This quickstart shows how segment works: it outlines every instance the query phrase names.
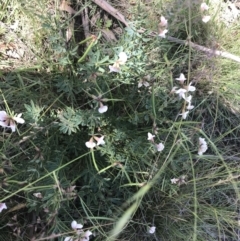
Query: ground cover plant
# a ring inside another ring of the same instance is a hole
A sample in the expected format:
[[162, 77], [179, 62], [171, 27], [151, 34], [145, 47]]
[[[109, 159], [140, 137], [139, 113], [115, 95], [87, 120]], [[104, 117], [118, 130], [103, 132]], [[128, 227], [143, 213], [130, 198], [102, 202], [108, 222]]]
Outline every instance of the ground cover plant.
[[[0, 169], [0, 240], [21, 240], [25, 241], [56, 240], [62, 241], [89, 240], [215, 240], [240, 240], [239, 187], [239, 145], [239, 86], [240, 26], [238, 16], [229, 7], [230, 1], [191, 1], [187, 0], [151, 1], [108, 1], [117, 13], [98, 5], [98, 1], [49, 1], [1, 0], [0, 24], [0, 95], [1, 154]], [[215, 50], [227, 52], [227, 59], [217, 55]]]

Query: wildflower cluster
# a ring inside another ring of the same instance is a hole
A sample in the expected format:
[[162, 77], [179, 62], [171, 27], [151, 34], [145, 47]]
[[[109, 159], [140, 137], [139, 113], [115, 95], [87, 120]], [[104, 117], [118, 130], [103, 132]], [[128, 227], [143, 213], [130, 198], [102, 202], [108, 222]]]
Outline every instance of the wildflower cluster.
[[[208, 11], [209, 7], [205, 2], [203, 2], [200, 7], [200, 11], [203, 13], [207, 11]], [[202, 21], [205, 23], [207, 23], [210, 19], [211, 17], [209, 15], [205, 15], [205, 13], [202, 17]]]
[[167, 28], [168, 20], [163, 16], [161, 16], [159, 26], [159, 34], [158, 36], [162, 38], [166, 38], [166, 33], [168, 32]]
[[77, 239], [75, 239], [69, 236], [64, 239], [64, 241], [89, 241], [90, 238], [89, 238], [92, 234], [93, 233], [89, 230], [88, 230], [85, 232], [82, 230], [83, 226], [82, 224], [78, 223], [74, 220], [73, 222], [72, 220], [71, 226], [74, 231], [75, 231], [77, 236], [78, 236]]
[[127, 60], [127, 56], [125, 52], [120, 52], [119, 55], [119, 59], [116, 61], [115, 61], [113, 65], [109, 65], [110, 72], [120, 72], [121, 68], [120, 70], [120, 65], [124, 65], [125, 64]]
[[12, 116], [8, 115], [5, 111], [0, 111], [0, 126], [4, 127], [5, 128], [11, 128], [12, 132], [15, 132], [16, 130], [16, 122], [22, 124], [25, 122], [24, 119], [21, 118], [22, 114], [20, 114]]
[[157, 151], [159, 152], [163, 151], [164, 147], [165, 146], [161, 143], [157, 144], [154, 142], [154, 139], [155, 135], [152, 135], [152, 134], [148, 132], [148, 136], [147, 140], [148, 140], [152, 143], [153, 143]]
[[177, 82], [178, 80], [182, 86], [182, 88], [177, 89], [176, 85], [175, 88], [174, 86], [171, 92], [179, 95], [179, 99], [184, 99], [184, 103], [181, 116], [182, 116], [182, 119], [186, 119], [188, 114], [190, 113], [188, 112], [194, 108], [195, 107], [191, 104], [192, 102], [192, 95], [187, 94], [190, 92], [193, 92], [197, 89], [193, 86], [191, 81], [189, 85], [184, 85], [184, 82], [186, 79], [183, 73], [181, 73], [179, 78], [176, 78]]
[[96, 101], [97, 101], [99, 105], [98, 112], [102, 114], [103, 113], [104, 113], [108, 110], [108, 106], [103, 104], [103, 102], [106, 102], [107, 100], [108, 99], [103, 99], [101, 95], [97, 97], [94, 95], [92, 95], [92, 98]]
[[[85, 143], [86, 147], [92, 149], [97, 146], [102, 145], [106, 144], [105, 143], [104, 139], [103, 141], [104, 137], [104, 136], [99, 137], [95, 136], [91, 137], [89, 141]], [[93, 141], [95, 140], [96, 142]]]

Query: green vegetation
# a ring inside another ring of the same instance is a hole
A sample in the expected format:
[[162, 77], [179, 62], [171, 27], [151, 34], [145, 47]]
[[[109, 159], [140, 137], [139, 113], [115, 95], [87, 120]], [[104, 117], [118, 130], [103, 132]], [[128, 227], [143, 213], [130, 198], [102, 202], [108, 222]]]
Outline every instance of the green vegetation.
[[[88, 240], [80, 238], [84, 234], [70, 227], [73, 220], [82, 225], [81, 231], [93, 233], [89, 240], [132, 240], [194, 241], [219, 240], [234, 241], [240, 239], [239, 181], [240, 155], [240, 123], [239, 96], [240, 63], [207, 54], [186, 45], [182, 45], [150, 34], [151, 31], [160, 31], [167, 27], [169, 35], [179, 39], [188, 40], [211, 49], [217, 48], [240, 56], [240, 21], [227, 25], [221, 18], [221, 4], [211, 5], [211, 1], [206, 1], [210, 9], [200, 12], [201, 1], [175, 0], [163, 1], [157, 0], [146, 3], [139, 1], [111, 3], [132, 21], [126, 29], [121, 23], [112, 18], [91, 1], [71, 1], [70, 5], [78, 12], [74, 15], [62, 10], [60, 1], [36, 0], [0, 0], [0, 37], [0, 111], [5, 111], [9, 116], [4, 117], [10, 124], [15, 120], [25, 119], [25, 123], [18, 123], [15, 133], [11, 128], [1, 126], [0, 150], [0, 205], [6, 204], [7, 208], [0, 212], [0, 240], [38, 241], [43, 240]], [[88, 8], [89, 20], [101, 14], [91, 26], [92, 35], [85, 37], [80, 12]], [[115, 41], [106, 40], [105, 32], [119, 27], [124, 28]], [[168, 20], [168, 25], [158, 26], [162, 15]], [[201, 18], [205, 12], [212, 18], [205, 24]], [[183, 84], [177, 80], [182, 72], [186, 78]], [[206, 143], [199, 147], [199, 138], [204, 138]], [[69, 40], [65, 37], [71, 30], [73, 34]], [[4, 112], [0, 112], [0, 125], [5, 126], [1, 119]], [[154, 226], [157, 230], [153, 233], [148, 229]], [[109, 64], [116, 72], [110, 73]], [[147, 31], [139, 31], [143, 26]]]

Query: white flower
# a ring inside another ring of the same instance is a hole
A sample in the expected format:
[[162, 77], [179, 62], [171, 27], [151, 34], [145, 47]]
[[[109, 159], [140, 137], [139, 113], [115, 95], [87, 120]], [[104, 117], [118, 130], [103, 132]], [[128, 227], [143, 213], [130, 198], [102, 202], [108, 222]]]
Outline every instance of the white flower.
[[86, 147], [87, 147], [91, 149], [94, 149], [92, 148], [96, 147], [96, 143], [93, 141], [93, 137], [92, 139], [91, 137], [89, 141], [85, 143]]
[[172, 179], [171, 180], [171, 184], [178, 184], [176, 183], [180, 180], [178, 178], [174, 178]]
[[159, 25], [163, 27], [167, 26], [167, 24], [168, 20], [163, 16], [161, 16], [160, 21], [161, 21]]
[[119, 54], [119, 58], [113, 65], [109, 65], [110, 73], [113, 72], [120, 72], [121, 68], [120, 70], [120, 65], [124, 65], [125, 64], [127, 60], [127, 56], [125, 52], [120, 52]]
[[104, 113], [108, 110], [108, 106], [107, 105], [103, 105], [100, 101], [99, 104], [100, 102], [100, 107], [98, 108], [98, 112], [102, 114], [103, 113]]
[[185, 97], [186, 99], [185, 94], [187, 91], [186, 89], [181, 88], [175, 91], [175, 93], [179, 95], [179, 98], [181, 98], [185, 99]]
[[202, 12], [209, 9], [209, 6], [204, 2], [203, 2], [200, 7], [200, 9]]
[[185, 100], [188, 104], [186, 108], [188, 110], [190, 110], [194, 108], [194, 107], [195, 106], [191, 105], [192, 95], [187, 96], [189, 97], [185, 97]]
[[70, 237], [67, 237], [63, 240], [66, 241], [72, 241], [74, 240]]
[[185, 87], [188, 92], [194, 92], [196, 89], [197, 88], [191, 85], [192, 83], [191, 81], [188, 86]]
[[113, 64], [112, 67], [110, 64], [109, 67], [110, 73], [113, 72], [120, 72], [120, 67], [116, 66], [118, 65]]
[[189, 111], [185, 111], [187, 112], [183, 111], [182, 114], [179, 115], [182, 115], [182, 119], [186, 119], [188, 114], [189, 114]]
[[155, 135], [152, 135], [152, 134], [148, 132], [148, 139], [146, 140], [149, 140], [153, 142], [154, 142], [154, 139]]
[[157, 151], [161, 152], [164, 148], [164, 145], [161, 143], [155, 145], [157, 149]]
[[206, 23], [210, 20], [211, 17], [209, 16], [203, 16], [202, 19], [203, 22]]
[[195, 107], [192, 105], [191, 106], [191, 102], [189, 102], [186, 108], [187, 110], [191, 110]]
[[1, 213], [3, 209], [7, 209], [7, 207], [5, 203], [0, 203], [0, 213]]
[[155, 233], [156, 229], [156, 227], [154, 226], [148, 228], [148, 233], [152, 234]]
[[42, 195], [39, 191], [38, 193], [33, 193], [33, 197], [34, 196], [40, 199], [44, 197]]
[[81, 236], [80, 241], [89, 241], [89, 236], [93, 235], [92, 234], [92, 232], [88, 230], [82, 235]]
[[178, 79], [177, 77], [176, 80], [180, 81], [181, 84], [183, 84], [186, 79], [183, 73], [181, 73]]
[[22, 114], [22, 113], [19, 114], [12, 117], [8, 115], [7, 114], [5, 111], [0, 111], [0, 126], [4, 127], [8, 127], [11, 128], [12, 132], [15, 132], [16, 128], [16, 124], [15, 122], [22, 124], [25, 122], [23, 118], [21, 118]]
[[199, 144], [198, 155], [204, 155], [202, 154], [206, 152], [208, 148], [207, 143], [205, 140], [205, 138], [199, 138]]
[[192, 95], [188, 95], [190, 96], [184, 98], [186, 102], [191, 103], [192, 97]]
[[125, 52], [120, 52], [119, 55], [118, 63], [121, 65], [125, 64], [127, 60], [127, 56]]
[[74, 228], [74, 230], [83, 228], [83, 225], [82, 224], [78, 224], [75, 220], [73, 222], [72, 220], [71, 226], [73, 230]]
[[102, 145], [106, 144], [105, 143], [104, 139], [103, 141], [104, 137], [105, 136], [101, 136], [100, 138], [96, 136], [94, 136], [94, 138], [97, 142], [97, 146]]
[[158, 36], [162, 38], [166, 38], [166, 33], [169, 31], [166, 29], [162, 30], [161, 30]]
[[173, 94], [171, 93], [176, 93], [176, 89], [179, 87], [175, 86], [174, 86], [171, 91], [170, 93]]
[[138, 83], [138, 88], [142, 87], [144, 85], [146, 87], [148, 87], [150, 85], [147, 81], [143, 80], [140, 80]]

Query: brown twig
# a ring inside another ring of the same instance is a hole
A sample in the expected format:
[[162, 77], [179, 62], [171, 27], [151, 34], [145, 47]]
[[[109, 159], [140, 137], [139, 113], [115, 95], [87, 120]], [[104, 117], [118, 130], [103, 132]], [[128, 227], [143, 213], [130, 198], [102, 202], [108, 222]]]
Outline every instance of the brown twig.
[[82, 21], [83, 27], [85, 38], [88, 38], [90, 36], [89, 23], [88, 13], [88, 9], [87, 6], [84, 10], [84, 11], [81, 12]]
[[91, 0], [101, 8], [103, 9], [115, 18], [117, 19], [121, 22], [127, 27], [129, 26], [126, 20], [125, 21], [125, 17], [117, 10], [113, 7], [107, 2], [104, 0]]

